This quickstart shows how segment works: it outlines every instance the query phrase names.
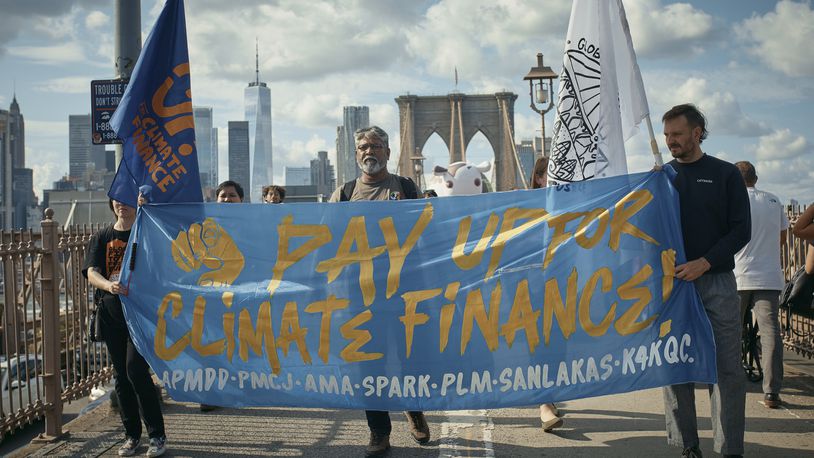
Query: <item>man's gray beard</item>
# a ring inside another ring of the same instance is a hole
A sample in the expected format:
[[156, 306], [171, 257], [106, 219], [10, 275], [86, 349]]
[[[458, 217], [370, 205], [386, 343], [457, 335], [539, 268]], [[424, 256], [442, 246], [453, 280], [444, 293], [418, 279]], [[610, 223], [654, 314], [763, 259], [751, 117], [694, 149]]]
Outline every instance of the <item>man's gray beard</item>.
[[374, 175], [381, 171], [386, 166], [374, 158], [367, 158], [373, 160], [364, 160], [358, 163], [358, 165], [363, 172], [368, 175]]

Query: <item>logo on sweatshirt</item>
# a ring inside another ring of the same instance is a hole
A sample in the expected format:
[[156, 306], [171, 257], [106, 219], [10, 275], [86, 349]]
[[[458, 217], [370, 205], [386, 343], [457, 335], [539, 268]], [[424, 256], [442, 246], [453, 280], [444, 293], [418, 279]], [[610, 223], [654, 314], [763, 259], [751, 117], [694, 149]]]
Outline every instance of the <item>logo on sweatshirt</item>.
[[712, 184], [713, 182], [713, 180], [709, 179], [700, 178], [696, 180], [698, 181], [696, 182], [701, 183], [707, 183]]

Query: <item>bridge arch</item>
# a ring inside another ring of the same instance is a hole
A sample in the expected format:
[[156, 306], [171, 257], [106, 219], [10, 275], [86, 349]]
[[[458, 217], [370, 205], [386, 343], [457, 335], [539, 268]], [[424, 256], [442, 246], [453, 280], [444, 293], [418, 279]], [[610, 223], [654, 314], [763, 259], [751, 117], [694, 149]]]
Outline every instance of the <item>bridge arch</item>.
[[484, 94], [472, 95], [453, 93], [443, 96], [428, 96], [404, 95], [395, 99], [399, 107], [401, 147], [398, 163], [398, 173], [420, 181], [411, 159], [422, 151], [427, 141], [433, 133], [437, 133], [449, 149], [449, 163], [466, 160], [466, 148], [477, 133], [482, 133], [492, 147], [494, 155], [493, 163], [496, 191], [509, 190], [517, 187], [516, 176], [517, 164], [514, 140], [514, 105], [517, 95], [510, 92], [501, 92], [493, 94]]

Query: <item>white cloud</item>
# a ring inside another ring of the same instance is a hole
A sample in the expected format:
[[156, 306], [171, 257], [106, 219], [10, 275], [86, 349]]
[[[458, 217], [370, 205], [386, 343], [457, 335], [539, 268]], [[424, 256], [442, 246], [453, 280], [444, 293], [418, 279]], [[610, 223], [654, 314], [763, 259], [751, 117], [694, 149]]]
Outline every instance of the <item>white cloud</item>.
[[50, 46], [20, 46], [8, 48], [8, 53], [12, 56], [34, 61], [42, 64], [59, 65], [84, 61], [85, 57], [81, 46], [75, 42], [72, 41]]
[[[55, 162], [38, 162], [30, 165], [33, 171], [33, 188], [40, 201], [45, 197], [42, 194], [41, 190], [53, 188], [53, 183], [63, 177], [67, 173], [66, 166], [61, 166]], [[27, 155], [31, 151], [27, 149]]]
[[280, 183], [284, 182], [284, 166], [294, 167], [307, 166], [311, 160], [317, 158], [317, 151], [329, 151], [329, 158], [335, 157], [335, 145], [331, 145], [323, 138], [313, 135], [307, 141], [295, 140], [286, 145], [275, 145], [274, 156], [275, 160], [275, 164], [283, 164], [275, 167], [274, 183]]
[[642, 57], [667, 57], [686, 56], [703, 52], [704, 48], [709, 45], [709, 38], [714, 34], [713, 18], [705, 12], [697, 9], [688, 3], [673, 3], [663, 7], [661, 0], [626, 0], [625, 4], [633, 42], [638, 55]]
[[[530, 139], [534, 136], [540, 136], [541, 126], [541, 119], [539, 114], [533, 112], [529, 114], [519, 113], [515, 112], [514, 120], [515, 134], [515, 140], [519, 143], [521, 140]], [[551, 136], [553, 128], [553, 108], [547, 117], [546, 122], [547, 136]], [[528, 95], [524, 94], [520, 94], [518, 99], [515, 104], [516, 109], [519, 102], [524, 106], [528, 100]]]
[[80, 94], [84, 93], [89, 95], [90, 87], [90, 82], [93, 78], [85, 76], [76, 76], [72, 77], [66, 77], [51, 79], [34, 85], [34, 87], [37, 91], [44, 92], [64, 93], [75, 94]]
[[26, 119], [25, 122], [26, 136], [31, 136], [39, 138], [46, 137], [60, 138], [66, 140], [65, 146], [67, 147], [67, 139], [65, 136], [68, 132], [68, 123], [67, 119], [64, 121], [42, 121], [30, 119]]
[[399, 144], [398, 137], [399, 120], [398, 107], [394, 104], [373, 104], [369, 106], [369, 118], [371, 123], [379, 126], [386, 130], [390, 138], [391, 147], [394, 148]]
[[88, 29], [95, 30], [101, 30], [106, 28], [110, 28], [112, 24], [110, 16], [102, 12], [97, 10], [89, 13], [85, 18], [85, 25]]
[[31, 146], [33, 142], [26, 141], [26, 166], [33, 169], [34, 190], [41, 199], [43, 196], [41, 190], [51, 188], [54, 181], [58, 180], [68, 172], [67, 136], [68, 130], [68, 121], [40, 121], [33, 119], [26, 119], [26, 138], [37, 138], [36, 146]]
[[[481, 80], [492, 78], [497, 74], [505, 74], [507, 68], [519, 75], [524, 74], [534, 61], [534, 56], [539, 49], [558, 50], [562, 48], [572, 2], [564, 0], [548, 1], [543, 9], [539, 2], [530, 0], [515, 1], [471, 0], [443, 0], [428, 9], [422, 21], [408, 31], [408, 51], [416, 60], [425, 62], [426, 70], [432, 76], [452, 78], [454, 67], [477, 87], [486, 86]], [[518, 56], [528, 56], [526, 61]]]
[[78, 10], [74, 9], [65, 15], [53, 17], [39, 17], [34, 19], [32, 27], [38, 34], [50, 37], [58, 40], [70, 38], [76, 36], [79, 31], [77, 23]]
[[807, 141], [804, 136], [794, 134], [788, 129], [779, 129], [767, 135], [761, 136], [757, 146], [752, 148], [758, 160], [768, 161], [772, 160], [791, 159], [799, 156], [805, 153], [812, 153]]
[[290, 98], [281, 106], [278, 104], [274, 110], [277, 113], [285, 113], [287, 121], [292, 121], [296, 124], [303, 126], [316, 127], [334, 127], [341, 123], [341, 111], [336, 109], [343, 104], [341, 95], [329, 93], [317, 94], [304, 93], [295, 99]]
[[396, 16], [390, 21], [379, 18], [372, 24], [370, 18], [370, 4], [339, 4], [328, 2], [283, 2], [271, 5], [265, 4], [257, 8], [247, 5], [224, 10], [221, 4], [214, 5], [204, 2], [189, 4], [187, 19], [191, 59], [197, 61], [199, 70], [208, 75], [213, 73], [232, 78], [248, 79], [253, 77], [255, 38], [260, 42], [261, 76], [268, 81], [297, 81], [319, 79], [336, 72], [356, 72], [363, 78], [370, 71], [382, 71], [405, 56], [403, 27], [410, 22]]
[[734, 135], [744, 137], [754, 137], [770, 133], [770, 128], [764, 123], [753, 120], [744, 113], [736, 96], [731, 91], [722, 91], [711, 88], [709, 83], [706, 79], [698, 77], [690, 77], [681, 82], [680, 77], [672, 76], [668, 79], [659, 80], [659, 89], [648, 93], [655, 96], [652, 100], [663, 107], [663, 112], [675, 105], [690, 102], [695, 103], [706, 115], [708, 122], [708, 129], [712, 135], [716, 133]]
[[7, 44], [11, 42], [23, 31], [36, 27], [36, 20], [40, 17], [57, 17], [62, 15], [69, 11], [71, 7], [70, 1], [50, 2], [14, 1], [6, 1], [2, 3], [2, 14], [0, 14], [0, 57], [5, 53]]
[[804, 184], [814, 182], [814, 159], [810, 154], [787, 160], [760, 160], [755, 163], [758, 180], [757, 187], [779, 195], [788, 203], [788, 199], [793, 198], [803, 203], [808, 203], [814, 200], [814, 188]]
[[762, 60], [771, 69], [776, 69], [789, 76], [814, 76], [814, 47], [810, 44], [814, 43], [814, 13], [809, 2], [795, 2], [784, 0], [777, 3], [774, 11], [769, 12], [762, 16], [754, 16], [744, 21], [735, 29], [738, 37], [748, 45], [750, 53]]

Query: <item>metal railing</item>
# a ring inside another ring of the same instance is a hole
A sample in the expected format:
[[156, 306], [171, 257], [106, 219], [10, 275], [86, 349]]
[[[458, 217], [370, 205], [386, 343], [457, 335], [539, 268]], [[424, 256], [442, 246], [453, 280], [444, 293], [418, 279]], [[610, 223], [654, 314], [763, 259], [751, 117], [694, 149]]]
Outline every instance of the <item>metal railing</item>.
[[[780, 313], [781, 327], [783, 331], [784, 346], [798, 354], [810, 358], [814, 358], [814, 319], [785, 311]], [[789, 228], [787, 232], [787, 244], [782, 253], [781, 261], [786, 282], [805, 262], [807, 242], [794, 236]], [[794, 222], [807, 207], [798, 205], [789, 205], [786, 210], [790, 221]]]
[[[73, 226], [63, 229], [53, 219], [53, 211], [47, 209], [39, 233], [31, 231], [3, 231], [0, 237], [0, 297], [4, 301], [0, 306], [0, 367], [3, 396], [0, 402], [0, 437], [40, 417], [45, 416], [44, 440], [62, 436], [61, 416], [63, 404], [87, 395], [93, 387], [109, 381], [114, 373], [104, 344], [89, 342], [86, 337], [86, 323], [92, 300], [92, 288], [81, 273], [87, 243], [100, 226]], [[806, 317], [781, 313], [781, 321], [784, 326], [784, 343], [787, 348], [809, 358], [814, 358], [814, 320]], [[794, 237], [789, 230], [789, 242], [781, 255], [786, 280], [805, 262], [805, 242]], [[797, 206], [788, 208], [789, 220], [794, 220], [805, 208]]]
[[45, 417], [44, 439], [62, 435], [62, 405], [88, 395], [93, 387], [106, 382], [112, 377], [112, 368], [104, 345], [87, 341], [85, 326], [92, 301], [90, 288], [81, 273], [87, 242], [99, 226], [74, 226], [63, 230], [52, 218], [54, 212], [48, 209], [40, 231], [3, 231], [0, 240], [1, 297], [0, 330], [0, 381], [2, 392], [0, 403], [0, 437], [41, 417]]

